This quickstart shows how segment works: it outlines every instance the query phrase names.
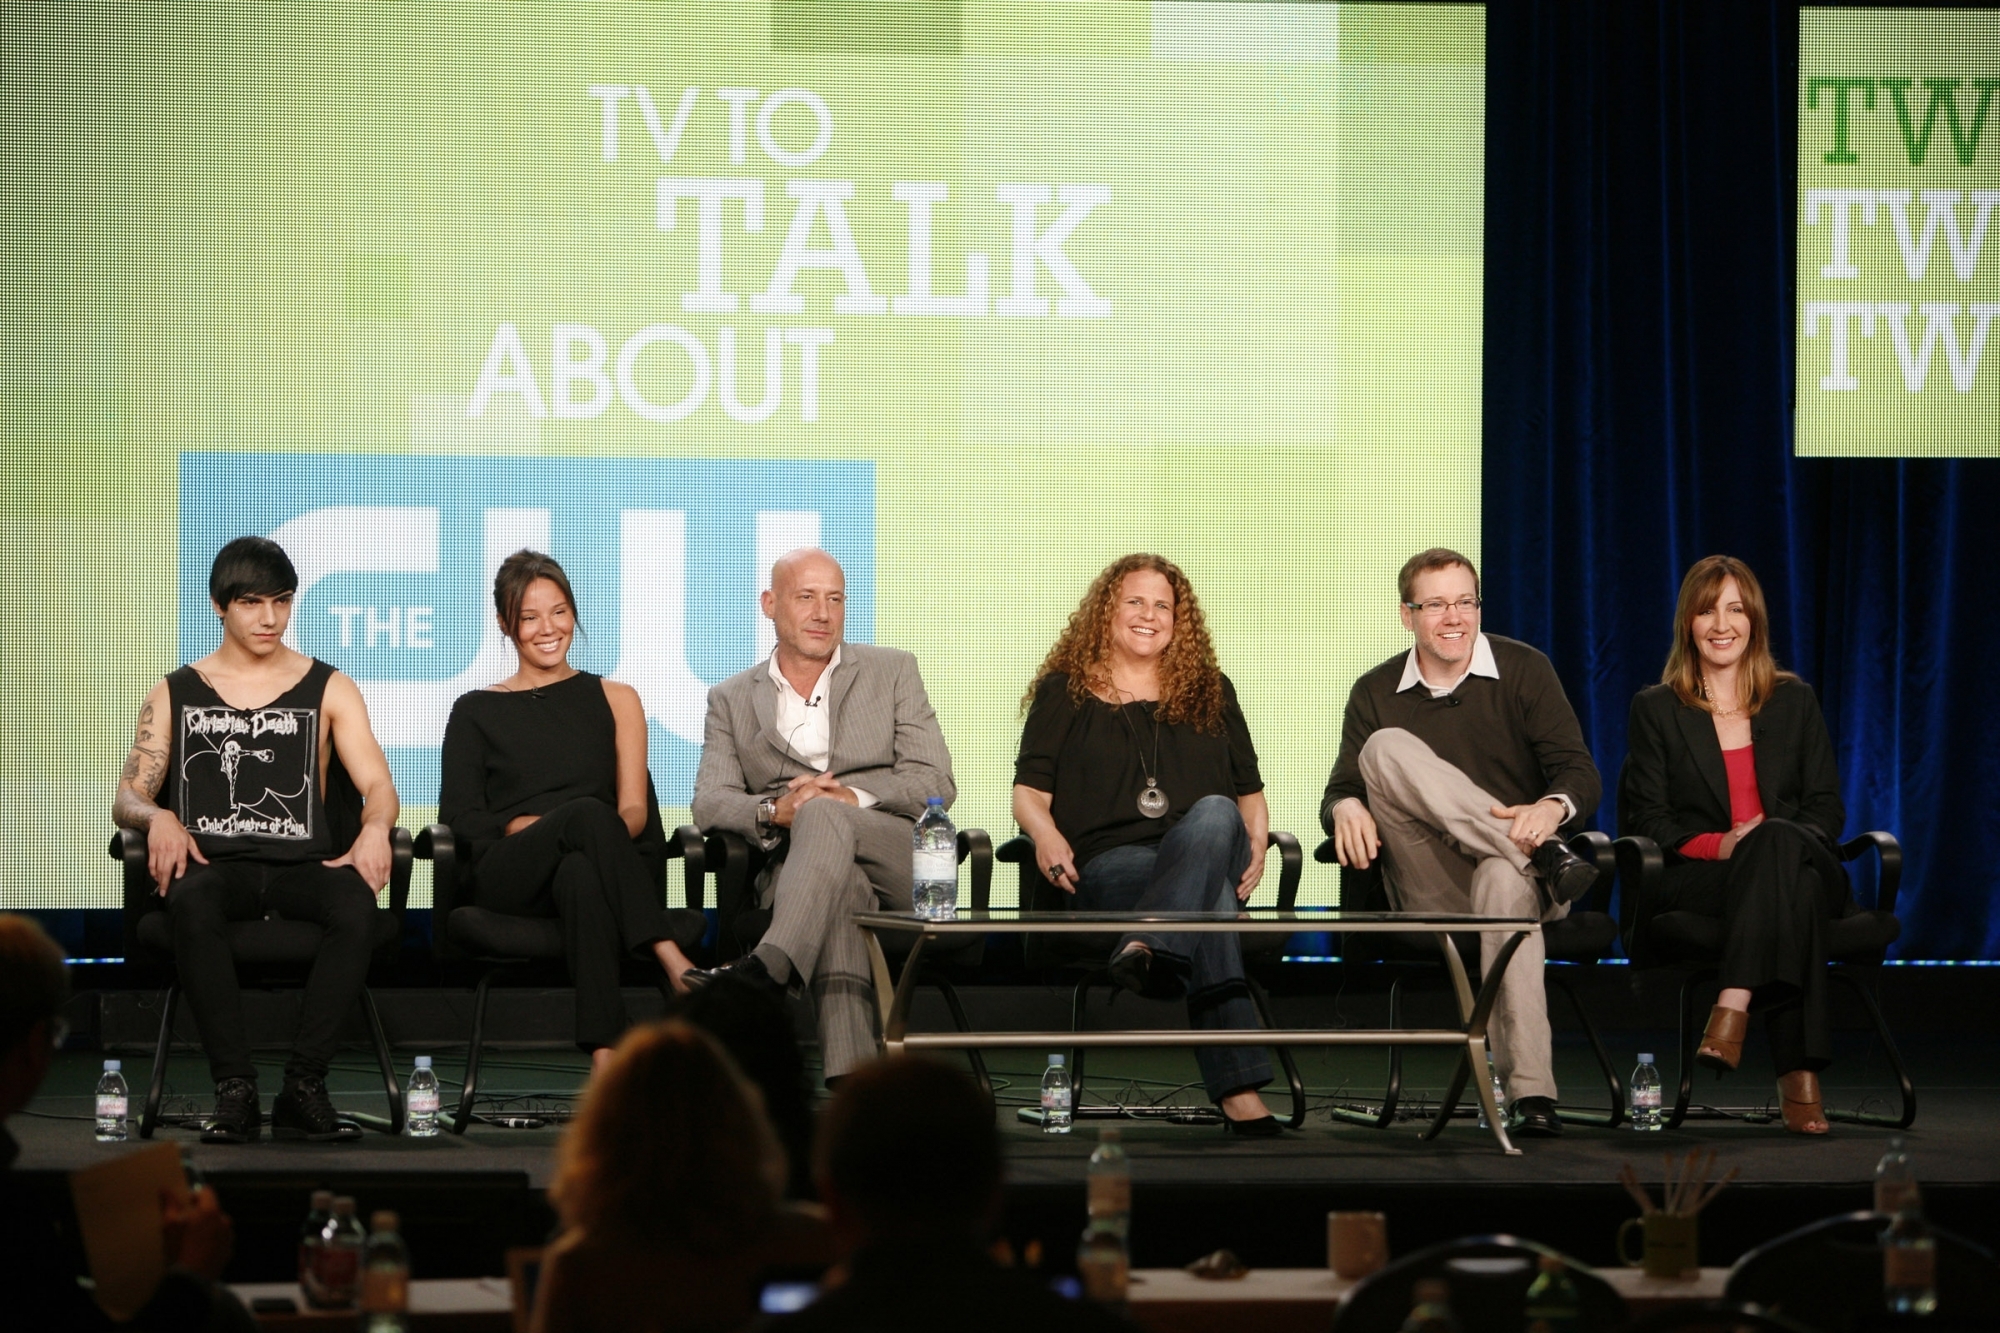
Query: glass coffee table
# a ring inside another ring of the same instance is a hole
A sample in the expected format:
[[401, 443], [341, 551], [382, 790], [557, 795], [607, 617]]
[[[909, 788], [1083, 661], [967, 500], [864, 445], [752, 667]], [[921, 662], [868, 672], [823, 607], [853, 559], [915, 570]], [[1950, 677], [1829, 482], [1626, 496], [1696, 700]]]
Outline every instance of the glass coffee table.
[[[1505, 969], [1523, 940], [1540, 929], [1536, 920], [1447, 914], [1258, 909], [1229, 912], [1039, 912], [999, 908], [961, 911], [947, 920], [924, 919], [911, 912], [863, 911], [853, 918], [867, 936], [885, 1049], [892, 1055], [914, 1050], [1077, 1047], [1310, 1046], [1435, 1046], [1460, 1050], [1461, 1060], [1423, 1137], [1434, 1138], [1448, 1124], [1470, 1079], [1499, 1148], [1510, 1156], [1521, 1152], [1511, 1143], [1489, 1079], [1471, 1075], [1485, 1069], [1487, 1024]], [[1457, 999], [1461, 1025], [1443, 1028], [1033, 1031], [1023, 1032], [909, 1032], [908, 1017], [921, 955], [930, 942], [965, 934], [1034, 933], [1132, 933], [1282, 933], [1315, 932], [1432, 934], [1437, 941]], [[1506, 935], [1493, 965], [1476, 993], [1450, 937], [1454, 932]], [[885, 932], [916, 936], [898, 982], [893, 982], [880, 937]]]

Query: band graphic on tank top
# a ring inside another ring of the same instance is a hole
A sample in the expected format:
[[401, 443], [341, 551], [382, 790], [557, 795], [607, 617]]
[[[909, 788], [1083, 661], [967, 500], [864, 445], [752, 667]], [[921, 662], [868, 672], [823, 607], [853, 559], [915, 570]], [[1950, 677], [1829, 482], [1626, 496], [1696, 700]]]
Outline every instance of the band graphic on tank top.
[[179, 817], [191, 833], [219, 837], [245, 837], [304, 842], [312, 841], [317, 769], [318, 709], [269, 707], [246, 712], [223, 706], [183, 705], [180, 717]]

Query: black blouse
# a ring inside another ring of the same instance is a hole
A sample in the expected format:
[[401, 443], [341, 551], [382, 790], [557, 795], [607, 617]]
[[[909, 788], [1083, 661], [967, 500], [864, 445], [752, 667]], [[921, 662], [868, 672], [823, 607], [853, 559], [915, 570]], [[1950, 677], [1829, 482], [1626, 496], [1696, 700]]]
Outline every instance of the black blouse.
[[[1201, 733], [1188, 723], [1161, 724], [1157, 729], [1157, 764], [1154, 759], [1156, 703], [1148, 701], [1116, 707], [1090, 696], [1081, 706], [1071, 698], [1065, 673], [1047, 676], [1036, 690], [1023, 731], [1014, 782], [1052, 795], [1051, 816], [1072, 848], [1079, 871], [1095, 856], [1119, 846], [1155, 844], [1200, 798], [1220, 794], [1234, 799], [1264, 789], [1254, 745], [1231, 682], [1223, 676], [1224, 703], [1219, 733]], [[1149, 767], [1171, 803], [1163, 818], [1149, 820], [1136, 807]]]
[[618, 808], [616, 724], [600, 675], [580, 671], [570, 678], [534, 691], [474, 690], [454, 703], [442, 743], [439, 816], [466, 845], [461, 854], [469, 865], [504, 835], [507, 822], [522, 814], [542, 815], [569, 801], [589, 796]]

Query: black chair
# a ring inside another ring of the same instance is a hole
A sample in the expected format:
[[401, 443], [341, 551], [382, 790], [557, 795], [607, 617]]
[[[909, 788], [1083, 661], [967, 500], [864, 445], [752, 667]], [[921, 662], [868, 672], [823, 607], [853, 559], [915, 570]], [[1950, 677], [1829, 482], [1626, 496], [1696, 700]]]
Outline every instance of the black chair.
[[[1558, 1116], [1565, 1121], [1616, 1128], [1626, 1116], [1623, 1082], [1612, 1065], [1597, 1028], [1574, 988], [1570, 973], [1616, 956], [1618, 941], [1617, 923], [1607, 910], [1614, 880], [1611, 840], [1602, 832], [1586, 831], [1567, 840], [1573, 852], [1599, 867], [1599, 879], [1564, 918], [1541, 925], [1546, 958], [1545, 980], [1562, 992], [1583, 1028], [1607, 1088], [1609, 1109], [1558, 1107]], [[1434, 935], [1385, 933], [1346, 934], [1340, 951], [1344, 964], [1380, 967], [1391, 974], [1389, 1027], [1400, 1026], [1404, 982], [1443, 974], [1443, 964]], [[1340, 907], [1345, 911], [1392, 912], [1379, 857], [1366, 870], [1342, 867]], [[1331, 1108], [1335, 1118], [1376, 1128], [1388, 1127], [1397, 1115], [1402, 1091], [1402, 1048], [1390, 1047], [1388, 1081], [1377, 1111], [1345, 1106]], [[1451, 936], [1469, 975], [1479, 974], [1479, 935], [1462, 931]], [[1328, 838], [1315, 849], [1315, 860], [1322, 864], [1338, 864], [1334, 841]], [[1471, 1077], [1485, 1077], [1484, 1071], [1473, 1070]]]
[[[767, 858], [765, 852], [739, 835], [724, 830], [708, 836], [707, 851], [717, 882], [717, 956], [724, 961], [741, 957], [755, 947], [771, 924], [773, 910], [759, 903], [759, 878]], [[972, 976], [984, 960], [985, 938], [979, 935], [964, 935], [935, 941], [923, 951], [916, 983], [938, 989], [959, 1032], [972, 1030], [953, 979]], [[967, 895], [960, 905], [979, 912], [989, 907], [993, 849], [988, 833], [978, 828], [959, 829], [956, 842], [958, 863], [969, 867]], [[900, 968], [914, 944], [914, 934], [885, 934], [882, 938], [884, 955], [892, 966]], [[968, 1047], [966, 1054], [975, 1077], [991, 1099], [993, 1092], [990, 1076], [980, 1051]]]
[[[122, 865], [122, 928], [126, 958], [164, 969], [166, 982], [161, 999], [161, 1020], [147, 1096], [140, 1120], [140, 1138], [150, 1138], [158, 1125], [180, 988], [175, 963], [171, 921], [148, 868], [148, 847], [145, 833], [121, 828], [111, 838], [108, 853]], [[225, 933], [241, 978], [250, 982], [303, 981], [318, 953], [322, 932], [316, 923], [271, 917], [228, 924]], [[371, 944], [377, 963], [392, 959], [400, 944], [412, 867], [412, 836], [399, 826], [391, 834], [392, 865], [387, 909], [377, 909], [371, 924]], [[373, 993], [364, 985], [360, 999], [382, 1077], [389, 1114], [385, 1117], [344, 1113], [358, 1124], [390, 1134], [401, 1134], [405, 1105]], [[359, 832], [362, 798], [336, 755], [330, 761], [324, 801], [336, 845], [346, 845]]]
[[[1079, 972], [1072, 996], [1072, 1031], [1082, 1032], [1089, 990], [1108, 979], [1107, 964], [1120, 932], [1027, 934], [1023, 939], [1024, 964], [1033, 972]], [[997, 851], [998, 860], [1016, 864], [1019, 878], [1018, 906], [1023, 911], [1054, 912], [1072, 910], [1076, 897], [1056, 887], [1039, 872], [1032, 839], [1023, 834], [1008, 840]], [[1259, 931], [1240, 936], [1246, 984], [1261, 1021], [1267, 1028], [1275, 1028], [1269, 996], [1257, 975], [1279, 964], [1287, 935]], [[1292, 833], [1270, 830], [1265, 850], [1278, 847], [1281, 861], [1276, 908], [1289, 911], [1295, 907], [1303, 860], [1300, 845]], [[1307, 1092], [1289, 1048], [1273, 1047], [1288, 1081], [1292, 1102], [1292, 1113], [1275, 1117], [1290, 1129], [1304, 1126]], [[1067, 1057], [1071, 1072], [1074, 1113], [1079, 1119], [1087, 1114], [1083, 1101], [1087, 1049], [1074, 1047]]]
[[[1706, 1017], [1694, 1005], [1699, 989], [1718, 980], [1723, 941], [1720, 920], [1691, 912], [1661, 910], [1665, 865], [1663, 851], [1650, 838], [1626, 834], [1613, 844], [1620, 890], [1620, 929], [1634, 970], [1671, 969], [1684, 973], [1679, 995], [1678, 1092], [1666, 1128], [1677, 1128], [1689, 1114], [1697, 1048]], [[1897, 1117], [1827, 1107], [1828, 1119], [1906, 1129], [1917, 1115], [1915, 1090], [1875, 995], [1887, 949], [1901, 933], [1894, 911], [1903, 861], [1899, 842], [1887, 832], [1870, 830], [1838, 846], [1840, 860], [1852, 863], [1872, 849], [1878, 856], [1873, 907], [1824, 924], [1824, 942], [1831, 975], [1852, 989], [1869, 1015], [1899, 1085], [1901, 1109]], [[1626, 788], [1630, 760], [1621, 770], [1619, 809], [1630, 809]]]
[[[465, 1075], [456, 1111], [443, 1115], [453, 1134], [463, 1134], [471, 1121], [483, 1049], [489, 991], [494, 981], [504, 975], [551, 964], [561, 967], [565, 956], [561, 920], [554, 917], [530, 917], [503, 913], [461, 903], [470, 867], [461, 862], [452, 829], [435, 823], [416, 835], [414, 855], [433, 862], [433, 956], [447, 968], [468, 962], [479, 969]], [[650, 774], [647, 795], [648, 822], [638, 841], [664, 848], [664, 859], [682, 858], [685, 863], [686, 906], [702, 911], [705, 871], [704, 843], [692, 826], [682, 826], [667, 838]]]
[[1500, 1234], [1468, 1237], [1435, 1245], [1406, 1256], [1356, 1284], [1335, 1311], [1331, 1333], [1394, 1333], [1410, 1313], [1418, 1280], [1440, 1278], [1451, 1288], [1451, 1307], [1463, 1333], [1513, 1332], [1524, 1327], [1525, 1294], [1537, 1275], [1540, 1257], [1548, 1255], [1563, 1259], [1578, 1294], [1581, 1329], [1613, 1328], [1627, 1318], [1627, 1305], [1617, 1291], [1593, 1272], [1545, 1245], [1512, 1235]]
[[[1743, 1255], [1732, 1268], [1724, 1292], [1727, 1300], [1755, 1302], [1825, 1333], [1845, 1333], [1885, 1324], [1880, 1234], [1893, 1220], [1885, 1214], [1862, 1211], [1834, 1216], [1804, 1226]], [[1938, 1306], [1934, 1316], [1919, 1321], [1928, 1328], [1991, 1327], [1995, 1311], [2000, 1311], [2000, 1266], [1990, 1250], [1956, 1234], [1930, 1224], [1935, 1251]]]
[[1729, 1301], [1694, 1301], [1669, 1305], [1652, 1311], [1623, 1326], [1625, 1333], [1825, 1333], [1824, 1329], [1805, 1324], [1752, 1303]]

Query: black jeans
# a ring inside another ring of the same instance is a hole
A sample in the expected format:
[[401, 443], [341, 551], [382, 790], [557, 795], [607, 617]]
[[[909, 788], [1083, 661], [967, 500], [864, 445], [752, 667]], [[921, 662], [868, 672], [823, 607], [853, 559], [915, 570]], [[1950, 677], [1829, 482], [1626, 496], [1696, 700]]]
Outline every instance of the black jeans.
[[586, 1051], [614, 1043], [630, 1022], [618, 987], [621, 957], [648, 955], [654, 942], [675, 937], [664, 903], [662, 878], [647, 867], [618, 812], [600, 799], [580, 798], [556, 807], [532, 824], [490, 846], [473, 871], [472, 904], [491, 911], [518, 916], [559, 918], [562, 923], [566, 964], [576, 989], [576, 1043]]
[[191, 865], [188, 874], [171, 886], [167, 900], [180, 984], [187, 997], [216, 1080], [256, 1077], [243, 1017], [236, 967], [227, 938], [228, 923], [261, 919], [268, 913], [321, 926], [322, 938], [304, 990], [298, 1034], [285, 1067], [286, 1077], [325, 1076], [335, 1051], [339, 1024], [360, 996], [368, 971], [375, 896], [353, 867], [328, 868], [316, 860], [292, 864], [233, 860]]
[[1753, 1008], [1763, 1016], [1777, 1074], [1825, 1067], [1831, 1060], [1823, 924], [1855, 911], [1848, 879], [1831, 851], [1812, 829], [1785, 819], [1769, 819], [1742, 837], [1728, 861], [1691, 862], [1668, 869], [1666, 876], [1667, 907], [1721, 919], [1723, 942], [1719, 985], [1753, 991]]

